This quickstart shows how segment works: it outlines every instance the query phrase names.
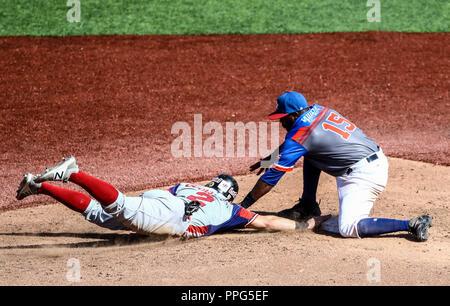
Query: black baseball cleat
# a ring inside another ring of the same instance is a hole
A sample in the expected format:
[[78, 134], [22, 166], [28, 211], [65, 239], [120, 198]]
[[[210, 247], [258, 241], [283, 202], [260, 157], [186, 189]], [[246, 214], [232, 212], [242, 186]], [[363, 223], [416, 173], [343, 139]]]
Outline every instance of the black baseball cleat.
[[410, 220], [409, 223], [409, 228], [408, 230], [417, 240], [422, 242], [427, 240], [429, 237], [429, 229], [432, 225], [432, 217], [428, 215], [421, 215], [423, 216], [416, 217]]
[[312, 217], [316, 217], [321, 215], [321, 211], [318, 202], [302, 199], [300, 198], [296, 205], [291, 208], [283, 210], [277, 213], [278, 216], [290, 219], [299, 221], [308, 219]]
[[301, 213], [299, 208], [299, 204], [295, 205], [291, 208], [283, 210], [277, 213], [277, 216], [293, 220], [298, 220], [305, 219], [302, 217], [302, 213]]

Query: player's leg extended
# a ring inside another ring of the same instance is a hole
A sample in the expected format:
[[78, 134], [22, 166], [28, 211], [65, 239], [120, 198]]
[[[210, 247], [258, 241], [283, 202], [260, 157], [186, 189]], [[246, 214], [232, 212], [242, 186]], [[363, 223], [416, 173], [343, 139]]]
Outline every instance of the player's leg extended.
[[158, 211], [154, 209], [154, 205], [142, 205], [148, 200], [141, 197], [127, 197], [110, 184], [104, 181], [94, 177], [81, 171], [70, 174], [69, 181], [74, 183], [80, 186], [92, 195], [101, 205], [106, 213], [110, 215], [126, 227], [143, 234], [148, 234], [156, 232], [163, 234], [171, 234], [176, 232], [170, 228], [167, 232], [161, 227], [161, 229], [154, 225], [158, 215]]
[[115, 187], [108, 183], [99, 179], [89, 175], [81, 171], [77, 171], [79, 172], [71, 174], [69, 180], [74, 183], [80, 186], [88, 192], [103, 206], [107, 206], [115, 202], [118, 198], [119, 192]]
[[340, 203], [339, 226], [340, 234], [344, 237], [360, 237], [360, 238], [401, 231], [408, 231], [409, 227], [409, 220], [401, 220], [381, 218], [370, 218], [368, 217], [376, 199], [376, 194], [372, 189], [365, 187], [359, 186], [354, 188], [353, 192], [344, 196], [340, 192]]
[[58, 164], [52, 167], [48, 168], [42, 173], [36, 177], [35, 182], [38, 183], [48, 181], [60, 181], [65, 182], [70, 181], [80, 186], [88, 192], [103, 206], [107, 206], [113, 203], [118, 197], [119, 191], [110, 184], [87, 174], [79, 170], [78, 166], [74, 157], [65, 158]]
[[82, 213], [86, 210], [89, 205], [91, 201], [90, 197], [80, 192], [67, 189], [52, 185], [48, 183], [44, 182], [39, 184], [35, 184], [39, 187], [37, 191], [38, 194], [44, 194], [49, 196], [53, 198], [66, 206], [74, 211]]
[[41, 183], [35, 183], [34, 180], [35, 176], [31, 174], [26, 174], [17, 191], [17, 199], [21, 200], [29, 195], [38, 194], [45, 194], [55, 199], [63, 204], [70, 209], [80, 213], [84, 216], [86, 220], [99, 226], [113, 230], [123, 230], [127, 229], [123, 224], [117, 221], [109, 214], [105, 212], [99, 203], [83, 193], [55, 186], [45, 182]]
[[102, 205], [105, 212], [109, 214], [126, 227], [138, 232], [145, 234], [155, 233], [160, 234], [178, 234], [183, 233], [187, 225], [180, 222], [184, 213], [184, 202], [167, 192], [169, 199], [163, 199], [159, 197], [158, 200], [147, 199], [143, 197], [127, 197], [110, 184], [85, 173], [79, 170], [74, 157], [70, 157], [65, 159], [60, 163], [53, 167], [49, 168], [37, 177], [35, 181], [61, 181], [65, 182], [70, 181], [77, 184], [87, 191]]
[[359, 220], [357, 224], [357, 233], [361, 238], [379, 235], [387, 233], [400, 232], [402, 231], [411, 233], [418, 241], [426, 241], [429, 236], [428, 228], [432, 226], [432, 217], [427, 215], [423, 215], [409, 220], [403, 220], [383, 218], [372, 218], [366, 217]]
[[84, 212], [92, 200], [86, 195], [79, 192], [66, 189], [43, 182], [44, 183], [36, 183], [35, 180], [36, 176], [29, 173], [27, 173], [24, 178], [20, 184], [18, 189], [16, 199], [21, 200], [30, 195], [37, 194], [45, 194], [53, 198], [62, 203], [72, 210], [79, 212]]
[[389, 233], [404, 231], [412, 233], [419, 241], [425, 241], [428, 237], [428, 227], [430, 227], [432, 219], [426, 215], [408, 220], [402, 220], [382, 218], [368, 218], [370, 212], [378, 196], [384, 189], [387, 182], [388, 170], [388, 166], [386, 157], [381, 152], [379, 161], [352, 172], [350, 176], [337, 178], [338, 190], [340, 203], [339, 230], [342, 236], [347, 237], [360, 237], [360, 238]]

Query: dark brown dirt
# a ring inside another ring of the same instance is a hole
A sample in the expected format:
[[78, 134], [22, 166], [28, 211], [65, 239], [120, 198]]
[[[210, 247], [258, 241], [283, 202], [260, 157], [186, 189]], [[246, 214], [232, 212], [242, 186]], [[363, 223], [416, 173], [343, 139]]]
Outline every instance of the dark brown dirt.
[[169, 146], [177, 135], [171, 135], [171, 127], [177, 121], [186, 121], [192, 125], [194, 114], [202, 114], [204, 121], [233, 122], [266, 121], [266, 115], [274, 109], [276, 96], [288, 90], [301, 91], [309, 101], [335, 108], [362, 128], [370, 136], [380, 143], [387, 155], [446, 165], [450, 165], [449, 148], [450, 125], [448, 113], [449, 105], [450, 36], [446, 34], [369, 33], [291, 35], [167, 36], [107, 36], [52, 38], [0, 37], [0, 110], [1, 114], [0, 129], [0, 210], [34, 205], [36, 200], [15, 201], [14, 195], [18, 183], [25, 172], [40, 173], [45, 166], [54, 164], [64, 155], [74, 154], [84, 169], [112, 183], [124, 192], [165, 185], [183, 179], [192, 181], [206, 178], [219, 172], [247, 173], [248, 166], [255, 158], [174, 158]]

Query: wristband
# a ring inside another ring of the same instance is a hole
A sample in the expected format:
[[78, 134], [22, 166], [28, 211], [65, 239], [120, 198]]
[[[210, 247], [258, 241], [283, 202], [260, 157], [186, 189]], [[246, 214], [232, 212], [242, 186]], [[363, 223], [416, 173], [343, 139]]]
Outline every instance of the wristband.
[[309, 224], [305, 221], [295, 221], [295, 229], [298, 230], [308, 229]]
[[242, 207], [247, 209], [249, 207], [257, 201], [252, 197], [251, 193], [249, 193], [240, 204]]

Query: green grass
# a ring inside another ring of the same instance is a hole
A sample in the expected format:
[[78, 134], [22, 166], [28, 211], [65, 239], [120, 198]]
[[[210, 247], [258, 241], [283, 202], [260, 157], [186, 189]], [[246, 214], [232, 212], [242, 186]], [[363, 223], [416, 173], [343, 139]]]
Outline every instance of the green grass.
[[68, 11], [67, 0], [0, 0], [0, 36], [19, 35], [46, 36], [114, 34], [179, 34], [280, 33], [342, 32], [379, 31], [423, 32], [449, 32], [449, 22], [450, 0], [379, 0], [381, 7], [381, 22], [368, 22], [366, 15], [370, 8], [366, 5], [368, 0], [160, 0], [80, 0], [81, 14], [80, 22], [69, 23], [66, 16]]

